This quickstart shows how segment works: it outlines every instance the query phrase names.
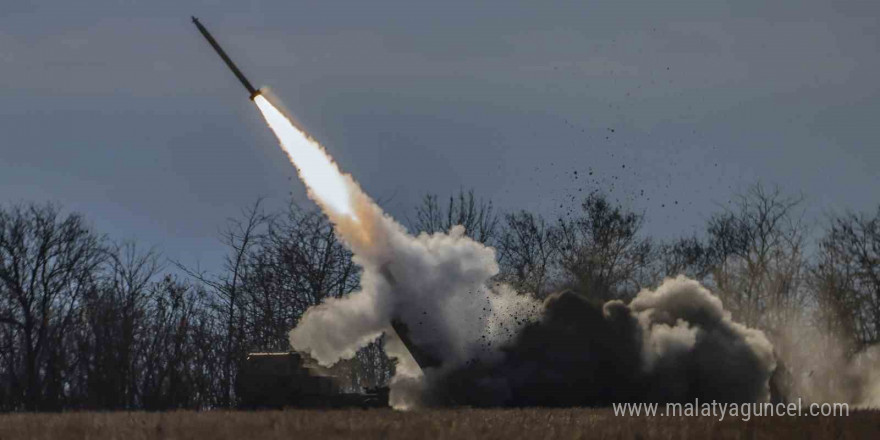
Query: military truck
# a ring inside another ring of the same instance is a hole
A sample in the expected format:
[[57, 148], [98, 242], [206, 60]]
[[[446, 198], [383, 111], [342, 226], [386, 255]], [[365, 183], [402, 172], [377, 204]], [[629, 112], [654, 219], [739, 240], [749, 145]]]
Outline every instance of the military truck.
[[237, 393], [239, 397], [239, 406], [245, 409], [297, 407], [318, 408], [359, 407], [388, 407], [388, 388], [369, 389], [362, 393], [344, 392], [339, 385], [339, 381], [334, 377], [317, 374], [306, 366], [305, 360], [300, 354], [293, 352], [271, 352], [269, 353], [252, 353], [248, 354], [238, 380]]

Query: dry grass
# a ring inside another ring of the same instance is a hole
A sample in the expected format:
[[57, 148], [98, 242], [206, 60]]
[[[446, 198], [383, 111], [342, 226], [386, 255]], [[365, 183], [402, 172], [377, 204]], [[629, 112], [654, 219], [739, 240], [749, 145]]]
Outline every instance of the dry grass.
[[577, 409], [478, 410], [472, 409], [409, 412], [397, 412], [390, 410], [298, 410], [251, 412], [218, 411], [214, 412], [110, 413], [16, 414], [0, 415], [0, 440], [19, 438], [46, 439], [207, 439], [332, 439], [336, 438], [377, 439], [458, 439], [483, 438], [507, 440], [553, 438], [651, 438], [674, 439], [686, 437], [703, 439], [742, 438], [754, 439], [775, 438], [858, 439], [880, 438], [880, 411], [855, 411], [848, 417], [780, 417], [754, 418], [750, 421], [726, 420], [722, 422], [709, 418], [615, 417], [611, 410]]

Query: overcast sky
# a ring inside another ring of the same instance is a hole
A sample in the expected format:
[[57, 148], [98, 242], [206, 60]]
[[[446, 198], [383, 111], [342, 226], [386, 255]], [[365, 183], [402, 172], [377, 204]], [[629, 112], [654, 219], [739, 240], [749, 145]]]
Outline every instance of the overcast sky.
[[53, 201], [85, 214], [100, 232], [158, 247], [171, 258], [215, 268], [222, 250], [216, 235], [226, 220], [263, 195], [276, 208], [291, 198], [305, 200], [303, 187], [245, 92], [190, 22], [189, 15], [198, 16], [256, 86], [269, 86], [299, 120], [361, 184], [395, 216], [402, 219], [426, 191], [443, 195], [471, 187], [503, 209], [526, 208], [554, 217], [592, 189], [601, 189], [630, 208], [648, 213], [647, 232], [663, 237], [692, 234], [735, 193], [757, 181], [806, 195], [811, 219], [846, 209], [873, 211], [880, 202], [880, 61], [878, 39], [880, 3], [873, 1], [598, 1], [536, 6], [541, 2], [518, 2], [94, 1], [17, 1], [0, 7], [0, 202]]

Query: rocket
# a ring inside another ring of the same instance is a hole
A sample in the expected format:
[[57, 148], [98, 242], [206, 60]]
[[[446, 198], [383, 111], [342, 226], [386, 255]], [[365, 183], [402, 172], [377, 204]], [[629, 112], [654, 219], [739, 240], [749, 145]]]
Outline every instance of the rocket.
[[250, 95], [250, 99], [252, 100], [257, 96], [261, 94], [261, 90], [254, 88], [250, 82], [238, 68], [204, 26], [199, 21], [194, 15], [191, 19], [201, 33], [242, 84], [246, 88]]

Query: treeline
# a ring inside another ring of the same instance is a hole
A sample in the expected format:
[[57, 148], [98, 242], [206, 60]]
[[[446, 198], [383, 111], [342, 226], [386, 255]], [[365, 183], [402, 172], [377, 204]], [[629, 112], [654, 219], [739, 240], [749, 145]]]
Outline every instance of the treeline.
[[[358, 288], [359, 270], [322, 213], [293, 204], [286, 212], [268, 213], [258, 201], [227, 227], [221, 238], [228, 249], [223, 269], [208, 274], [162, 258], [156, 251], [114, 241], [92, 229], [80, 214], [66, 213], [55, 205], [21, 204], [0, 208], [0, 411], [82, 409], [132, 409], [213, 408], [235, 406], [238, 374], [248, 352], [288, 350], [287, 334], [305, 310], [329, 297], [343, 296]], [[596, 300], [625, 299], [671, 275], [683, 274], [698, 279], [718, 294], [738, 321], [764, 329], [783, 350], [790, 323], [799, 321], [839, 337], [848, 356], [877, 343], [880, 336], [880, 213], [839, 215], [811, 228], [802, 220], [803, 199], [755, 185], [736, 199], [736, 204], [710, 217], [702, 233], [672, 241], [653, 240], [642, 231], [644, 217], [596, 193], [587, 197], [573, 214], [552, 220], [528, 211], [500, 213], [468, 191], [444, 199], [429, 194], [414, 210], [410, 231], [441, 232], [461, 223], [470, 237], [496, 248], [501, 269], [498, 279], [539, 297], [566, 288]], [[382, 354], [381, 339], [334, 369], [354, 389], [385, 384], [393, 371], [393, 364]]]

